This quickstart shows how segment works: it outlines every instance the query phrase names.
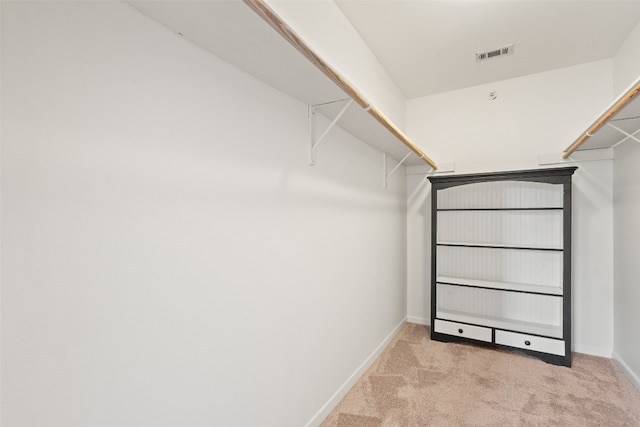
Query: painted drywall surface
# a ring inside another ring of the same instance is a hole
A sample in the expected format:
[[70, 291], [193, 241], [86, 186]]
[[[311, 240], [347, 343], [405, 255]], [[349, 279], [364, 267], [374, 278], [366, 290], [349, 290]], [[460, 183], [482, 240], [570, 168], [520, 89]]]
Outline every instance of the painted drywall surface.
[[[425, 97], [408, 100], [408, 135], [415, 140], [440, 163], [455, 162], [457, 171], [470, 172], [506, 168], [522, 168], [536, 166], [539, 154], [561, 152], [593, 121], [593, 115], [601, 112], [612, 100], [611, 77], [612, 60], [606, 60], [561, 69]], [[494, 100], [488, 99], [491, 92], [495, 92], [498, 97]]]
[[640, 312], [637, 308], [640, 304], [640, 288], [638, 278], [640, 274], [640, 266], [638, 262], [638, 255], [640, 251], [640, 227], [637, 222], [640, 215], [640, 172], [638, 168], [638, 159], [640, 159], [640, 145], [630, 142], [616, 147], [614, 166], [614, 231], [615, 243], [614, 252], [615, 256], [614, 321], [614, 347], [615, 357], [624, 363], [636, 380], [636, 386], [640, 386], [640, 341], [638, 335], [637, 327], [640, 323]]
[[[614, 356], [623, 366], [640, 390], [640, 342], [637, 338], [637, 327], [640, 323], [640, 313], [638, 309], [640, 302], [640, 287], [638, 281], [640, 270], [637, 260], [639, 249], [640, 228], [637, 221], [640, 211], [640, 173], [637, 166], [640, 159], [640, 147], [634, 141], [629, 141], [615, 148], [614, 171], [614, 253], [615, 257], [614, 284]], [[613, 60], [614, 80], [614, 94], [617, 96], [640, 77], [640, 22], [618, 51]]]
[[374, 106], [395, 124], [399, 128], [404, 131], [406, 123], [406, 99], [372, 52], [337, 6], [333, 0], [306, 1], [268, 0], [267, 4], [328, 64], [350, 83], [354, 87]]
[[317, 167], [307, 167], [307, 107], [242, 73], [144, 17], [126, 4], [111, 2], [2, 2], [2, 410], [2, 426], [231, 426], [236, 425], [301, 426], [309, 420], [406, 315], [405, 264], [406, 197], [404, 179], [392, 179], [387, 190], [381, 186], [381, 154], [336, 128], [318, 150]]
[[430, 305], [431, 237], [431, 206], [430, 189], [425, 174], [407, 174], [407, 311], [409, 321], [427, 325], [431, 324], [430, 317], [431, 309]]
[[613, 73], [614, 93], [616, 96], [620, 94], [625, 90], [640, 77], [640, 24], [639, 22], [622, 45], [621, 45], [613, 59]]
[[[412, 100], [408, 101], [408, 133], [415, 140], [429, 142], [424, 148], [441, 162], [455, 162], [456, 173], [537, 168], [540, 154], [557, 153], [557, 158], [581, 130], [593, 120], [593, 116], [611, 102], [611, 61], [607, 60]], [[613, 307], [612, 208], [612, 161], [582, 162], [574, 177], [573, 280], [574, 301], [573, 343], [575, 351], [611, 356]], [[428, 182], [423, 175], [409, 175], [407, 181], [408, 207], [408, 318], [430, 319], [429, 213], [430, 191]], [[498, 97], [491, 102], [487, 95], [494, 90]], [[591, 89], [585, 94], [584, 87]]]

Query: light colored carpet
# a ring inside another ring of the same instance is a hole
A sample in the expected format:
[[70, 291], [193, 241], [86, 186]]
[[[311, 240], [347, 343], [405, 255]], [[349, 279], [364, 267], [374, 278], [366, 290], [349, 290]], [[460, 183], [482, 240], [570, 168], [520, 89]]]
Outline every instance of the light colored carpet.
[[439, 427], [454, 426], [593, 426], [640, 427], [640, 394], [610, 359], [574, 353], [572, 368], [555, 366], [518, 352], [466, 344], [442, 343], [430, 340], [428, 327], [408, 323], [383, 353], [323, 423], [321, 427], [435, 426]]

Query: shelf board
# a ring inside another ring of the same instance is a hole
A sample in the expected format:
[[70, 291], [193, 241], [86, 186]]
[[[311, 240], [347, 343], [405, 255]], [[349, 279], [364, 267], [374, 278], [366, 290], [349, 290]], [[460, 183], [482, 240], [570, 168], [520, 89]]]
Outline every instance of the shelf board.
[[[625, 138], [625, 135], [609, 126], [604, 126], [584, 143], [577, 151], [612, 148], [612, 147]], [[631, 134], [640, 128], [640, 111], [636, 112], [638, 116], [630, 118], [619, 118], [610, 120], [609, 122], [619, 128]], [[635, 107], [640, 109], [640, 102]]]
[[[276, 89], [289, 95], [307, 105], [320, 105], [347, 98], [348, 94], [341, 89], [249, 7], [243, 1], [148, 1], [134, 0], [127, 3], [155, 21], [167, 27], [191, 42]], [[363, 142], [387, 154], [399, 162], [410, 150], [364, 109], [354, 105], [341, 118], [338, 125]], [[423, 160], [413, 153], [405, 161], [404, 165], [424, 165]], [[321, 113], [332, 119], [337, 107], [326, 106]]]
[[440, 319], [454, 321], [476, 325], [496, 328], [505, 330], [531, 334], [562, 339], [562, 326], [519, 321], [508, 319], [477, 315], [472, 315], [460, 312], [444, 310], [437, 310], [435, 318]]
[[551, 286], [517, 283], [491, 281], [465, 278], [445, 276], [437, 276], [436, 282], [440, 284], [456, 285], [470, 287], [518, 292], [557, 296], [563, 296], [563, 289], [558, 286]]
[[560, 246], [552, 246], [532, 245], [526, 246], [516, 245], [497, 243], [484, 243], [462, 242], [458, 242], [438, 241], [436, 244], [439, 246], [469, 247], [476, 248], [503, 249], [529, 250], [544, 251], [563, 251], [563, 248]]
[[618, 96], [602, 114], [564, 151], [563, 158], [566, 159], [576, 150], [586, 150], [612, 148], [625, 140], [630, 140], [625, 135], [612, 127], [606, 125], [610, 124], [622, 130], [628, 134], [634, 135], [640, 128], [640, 98], [638, 95], [640, 92], [640, 79], [636, 79], [624, 92]]
[[563, 207], [535, 207], [513, 208], [492, 208], [488, 207], [486, 208], [438, 208], [436, 212], [445, 212], [468, 211], [541, 211], [556, 210], [560, 211], [563, 210]]

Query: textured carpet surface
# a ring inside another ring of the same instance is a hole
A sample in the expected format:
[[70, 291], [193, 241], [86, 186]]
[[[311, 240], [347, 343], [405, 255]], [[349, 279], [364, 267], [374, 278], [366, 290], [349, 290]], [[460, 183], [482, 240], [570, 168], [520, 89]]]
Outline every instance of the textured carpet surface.
[[621, 426], [640, 427], [640, 394], [611, 359], [575, 354], [571, 368], [554, 366], [522, 353], [466, 344], [442, 343], [430, 340], [428, 327], [408, 323], [383, 353], [323, 423], [321, 427], [444, 426]]

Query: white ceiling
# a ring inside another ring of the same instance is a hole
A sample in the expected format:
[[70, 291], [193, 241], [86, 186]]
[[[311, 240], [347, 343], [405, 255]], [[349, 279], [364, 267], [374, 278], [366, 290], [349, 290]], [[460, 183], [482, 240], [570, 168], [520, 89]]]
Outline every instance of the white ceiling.
[[[446, 1], [408, 0], [334, 0], [339, 7], [408, 99], [589, 62], [613, 57], [622, 43], [640, 20], [640, 1], [561, 1], [557, 0], [517, 1], [452, 0]], [[515, 43], [514, 54], [478, 63], [474, 53], [500, 47]]]

